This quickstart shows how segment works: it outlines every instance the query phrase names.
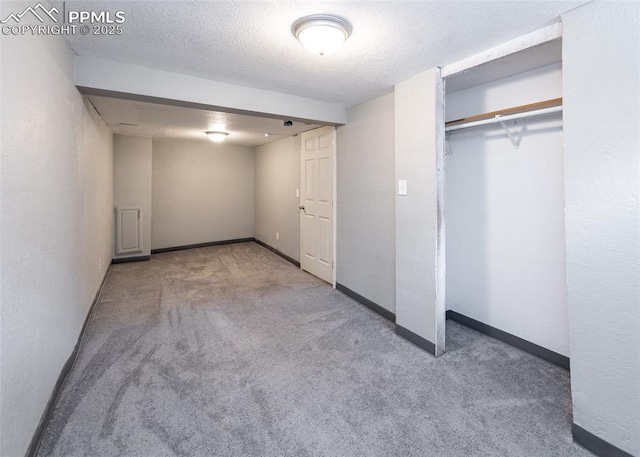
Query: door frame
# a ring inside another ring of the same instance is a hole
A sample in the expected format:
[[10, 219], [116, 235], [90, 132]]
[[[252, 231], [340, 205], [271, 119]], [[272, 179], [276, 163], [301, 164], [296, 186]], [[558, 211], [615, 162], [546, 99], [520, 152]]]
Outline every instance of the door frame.
[[335, 126], [333, 126], [333, 140], [332, 181], [333, 179], [332, 187], [333, 197], [332, 210], [333, 252], [332, 283], [333, 290], [336, 288], [337, 280], [337, 266], [338, 262], [337, 255], [337, 130]]

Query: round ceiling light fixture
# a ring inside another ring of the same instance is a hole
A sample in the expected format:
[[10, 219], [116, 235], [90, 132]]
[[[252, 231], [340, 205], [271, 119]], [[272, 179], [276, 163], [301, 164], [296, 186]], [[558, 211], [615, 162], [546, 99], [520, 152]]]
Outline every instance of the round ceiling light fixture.
[[338, 16], [325, 14], [316, 14], [300, 18], [293, 23], [292, 28], [293, 35], [311, 52], [322, 56], [330, 54], [338, 49], [349, 37], [352, 31], [352, 26], [347, 20]]
[[218, 143], [223, 142], [229, 134], [227, 132], [215, 131], [206, 131], [205, 133], [209, 138], [212, 141]]

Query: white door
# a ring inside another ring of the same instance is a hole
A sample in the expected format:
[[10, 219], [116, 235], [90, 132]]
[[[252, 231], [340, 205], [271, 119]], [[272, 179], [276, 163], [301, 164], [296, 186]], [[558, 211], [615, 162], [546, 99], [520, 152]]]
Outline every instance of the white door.
[[333, 284], [333, 263], [334, 245], [333, 241], [334, 229], [333, 203], [334, 189], [334, 127], [324, 127], [301, 134], [301, 183], [300, 206], [301, 254], [301, 268], [306, 271], [328, 282]]

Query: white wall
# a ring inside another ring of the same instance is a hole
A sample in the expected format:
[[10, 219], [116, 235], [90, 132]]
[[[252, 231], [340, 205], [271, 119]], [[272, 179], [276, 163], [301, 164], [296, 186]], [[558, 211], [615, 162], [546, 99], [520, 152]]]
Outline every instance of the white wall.
[[438, 185], [442, 139], [444, 124], [444, 90], [439, 69], [434, 68], [395, 85], [395, 171], [396, 181], [405, 179], [408, 183], [407, 195], [396, 196], [396, 320], [398, 325], [433, 344], [436, 355], [440, 355], [444, 349], [444, 279], [440, 265], [440, 252], [442, 247], [441, 192]]
[[640, 4], [636, 2], [599, 2], [595, 1], [563, 15], [565, 177], [567, 268], [571, 352], [573, 420], [579, 426], [633, 455], [640, 456], [640, 193], [639, 185], [640, 87], [639, 58]]
[[[110, 263], [113, 225], [112, 200], [112, 135], [90, 104], [79, 94], [73, 84], [73, 55], [62, 37], [26, 36], [1, 37], [1, 91], [2, 131], [0, 235], [1, 263], [1, 347], [0, 387], [2, 436], [0, 456], [21, 456], [25, 453], [63, 366], [72, 352], [91, 304]], [[1, 2], [0, 14], [3, 18], [11, 12], [19, 12], [32, 3], [8, 4]]]
[[[254, 237], [296, 260], [300, 261], [300, 234], [299, 197], [296, 197], [296, 189], [300, 190], [300, 163], [301, 145], [300, 136], [286, 138], [257, 147], [255, 159], [255, 206]], [[279, 232], [279, 240], [276, 239], [276, 232]]]
[[348, 123], [337, 130], [337, 282], [390, 311], [395, 313], [395, 195], [394, 94], [392, 93], [347, 109]]
[[253, 237], [254, 211], [254, 177], [255, 151], [251, 148], [209, 142], [189, 141], [154, 141], [152, 167], [152, 249], [181, 246], [209, 242]]
[[114, 250], [114, 257], [120, 258], [144, 256], [151, 255], [151, 209], [152, 187], [152, 142], [151, 138], [114, 135], [114, 162], [113, 166], [114, 206], [118, 208], [131, 207], [138, 207], [141, 211], [140, 218], [142, 226], [142, 233], [143, 251], [132, 254], [116, 255]]
[[[515, 149], [499, 124], [454, 131], [449, 136], [450, 155], [446, 157], [446, 178], [445, 207], [447, 222], [447, 308], [569, 357], [568, 312], [566, 300], [563, 151], [561, 113], [546, 116], [519, 120], [520, 128], [525, 127], [519, 149]], [[560, 63], [446, 95], [446, 119], [450, 120], [562, 96], [562, 71]]]
[[292, 119], [308, 120], [318, 124], [343, 124], [346, 119], [346, 109], [342, 103], [330, 103], [318, 100], [271, 91], [215, 81], [182, 74], [86, 56], [77, 56], [75, 70], [75, 81], [78, 86], [86, 89], [112, 92], [116, 94], [125, 94], [169, 100], [172, 104], [193, 105], [226, 111], [269, 114]]

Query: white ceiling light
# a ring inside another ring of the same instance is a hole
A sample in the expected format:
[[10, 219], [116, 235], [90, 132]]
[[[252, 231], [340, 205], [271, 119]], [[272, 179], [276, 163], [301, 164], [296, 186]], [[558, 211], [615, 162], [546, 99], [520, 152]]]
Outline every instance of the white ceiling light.
[[229, 134], [227, 132], [215, 131], [208, 131], [204, 133], [206, 133], [211, 141], [218, 143], [223, 142]]
[[292, 32], [297, 39], [311, 52], [322, 56], [330, 54], [339, 48], [349, 37], [352, 31], [351, 24], [346, 20], [338, 16], [322, 14], [317, 14], [303, 17], [294, 22], [292, 26]]

